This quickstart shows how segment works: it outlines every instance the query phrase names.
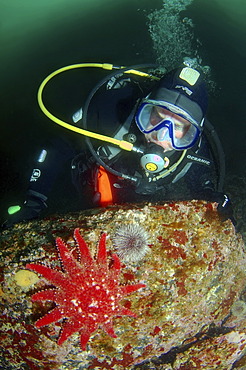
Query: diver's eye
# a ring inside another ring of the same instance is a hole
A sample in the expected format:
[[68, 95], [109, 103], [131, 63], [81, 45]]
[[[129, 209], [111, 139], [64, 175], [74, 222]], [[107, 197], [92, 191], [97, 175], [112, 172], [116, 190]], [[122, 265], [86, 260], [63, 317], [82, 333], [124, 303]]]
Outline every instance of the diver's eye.
[[184, 125], [176, 123], [175, 122], [174, 127], [175, 131], [183, 131], [184, 129]]
[[175, 131], [186, 132], [187, 132], [188, 128], [189, 130], [190, 124], [189, 122], [182, 122], [184, 123], [179, 122], [175, 122], [174, 125], [174, 127]]
[[167, 111], [165, 109], [158, 107], [154, 108], [156, 109], [156, 114], [158, 114], [158, 115], [162, 120], [166, 118], [167, 114]]
[[153, 107], [150, 117], [150, 122], [149, 122], [151, 126], [155, 126], [162, 121], [163, 121], [166, 116], [161, 110], [161, 108], [157, 107]]

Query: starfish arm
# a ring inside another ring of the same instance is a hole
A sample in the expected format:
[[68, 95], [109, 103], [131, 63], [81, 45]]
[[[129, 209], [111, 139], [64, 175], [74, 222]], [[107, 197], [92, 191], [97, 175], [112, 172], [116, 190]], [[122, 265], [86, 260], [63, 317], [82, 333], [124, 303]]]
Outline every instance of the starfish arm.
[[110, 267], [107, 272], [108, 278], [110, 281], [111, 279], [111, 285], [112, 283], [114, 287], [115, 286], [119, 284], [119, 276], [121, 272], [121, 263], [119, 258], [116, 254], [112, 254], [112, 263], [110, 266]]
[[141, 283], [137, 283], [139, 284], [132, 285], [120, 286], [120, 291], [122, 295], [127, 295], [140, 289], [141, 288], [146, 287], [146, 285]]
[[106, 238], [107, 234], [105, 233], [103, 233], [100, 238], [99, 242], [97, 258], [96, 260], [97, 264], [107, 269], [108, 271], [107, 259], [106, 242]]
[[112, 322], [112, 320], [109, 320], [105, 322], [100, 325], [105, 332], [112, 337], [115, 338], [118, 336], [115, 334]]
[[90, 334], [89, 334], [85, 332], [83, 332], [82, 334], [81, 332], [80, 341], [82, 350], [86, 350], [86, 346], [90, 338]]
[[66, 245], [61, 238], [57, 238], [56, 241], [57, 249], [58, 247], [59, 252], [62, 262], [65, 272], [67, 273], [72, 277], [76, 275], [80, 275], [81, 273], [81, 265], [79, 268], [78, 263], [69, 250]]
[[66, 276], [61, 272], [48, 267], [40, 264], [35, 264], [31, 263], [26, 265], [26, 268], [37, 272], [43, 276], [46, 279], [53, 284], [57, 286], [59, 286], [65, 289], [66, 289], [68, 284], [68, 280]]
[[47, 290], [43, 290], [32, 295], [32, 301], [52, 301], [57, 302], [57, 298], [59, 300], [58, 294], [59, 295], [60, 295], [56, 289], [45, 289]]
[[81, 319], [81, 317], [76, 316], [72, 318], [71, 318], [67, 321], [64, 324], [57, 343], [60, 345], [69, 337], [76, 332], [80, 331], [81, 329], [81, 346], [84, 351], [86, 349], [86, 345], [89, 339], [91, 334], [96, 330], [97, 326], [96, 324], [92, 323], [88, 324], [84, 323]]
[[60, 309], [56, 307], [52, 311], [48, 312], [48, 313], [38, 320], [37, 321], [35, 324], [36, 327], [40, 327], [45, 326], [51, 323], [54, 323], [58, 321], [63, 318], [64, 318], [64, 316], [60, 310]]
[[94, 261], [92, 257], [89, 249], [86, 243], [80, 233], [79, 228], [76, 228], [74, 231], [74, 238], [76, 241], [79, 248], [80, 258], [82, 263], [84, 263], [88, 265], [94, 265]]
[[121, 263], [119, 258], [117, 254], [112, 254], [113, 263], [111, 269], [120, 272], [121, 268]]
[[58, 342], [56, 342], [60, 345], [65, 341], [66, 341], [68, 337], [69, 337], [76, 332], [78, 332], [81, 328], [83, 324], [81, 321], [81, 320], [82, 319], [78, 320], [77, 316], [76, 316], [69, 318], [63, 325], [63, 327], [59, 336]]

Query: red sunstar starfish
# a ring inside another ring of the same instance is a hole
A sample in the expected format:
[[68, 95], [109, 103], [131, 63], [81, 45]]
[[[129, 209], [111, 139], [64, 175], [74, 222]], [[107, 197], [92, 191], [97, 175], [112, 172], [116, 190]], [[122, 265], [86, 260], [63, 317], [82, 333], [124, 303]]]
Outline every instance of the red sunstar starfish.
[[125, 296], [146, 286], [140, 283], [133, 285], [119, 286], [119, 278], [121, 267], [120, 260], [116, 254], [112, 254], [112, 263], [109, 268], [107, 261], [106, 240], [106, 233], [102, 234], [100, 240], [96, 259], [92, 258], [89, 248], [80, 234], [78, 227], [74, 232], [74, 237], [77, 243], [79, 251], [79, 261], [73, 257], [71, 252], [61, 238], [56, 238], [56, 242], [63, 265], [64, 273], [40, 264], [27, 264], [26, 268], [33, 270], [39, 273], [52, 284], [56, 288], [40, 291], [32, 296], [32, 301], [55, 301], [56, 307], [36, 322], [36, 327], [41, 327], [60, 320], [66, 318], [67, 320], [64, 324], [58, 340], [59, 345], [75, 332], [79, 331], [81, 335], [81, 346], [84, 351], [86, 349], [86, 345], [92, 333], [100, 326], [112, 337], [116, 337], [113, 327], [112, 318], [115, 316], [121, 316], [125, 315], [136, 317], [134, 313], [120, 304], [120, 300]]

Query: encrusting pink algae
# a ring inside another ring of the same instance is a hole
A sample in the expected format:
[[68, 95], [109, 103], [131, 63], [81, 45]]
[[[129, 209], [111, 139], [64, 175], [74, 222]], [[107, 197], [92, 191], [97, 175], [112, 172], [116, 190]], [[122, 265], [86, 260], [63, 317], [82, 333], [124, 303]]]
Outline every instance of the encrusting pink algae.
[[[2, 233], [1, 258], [1, 270], [0, 363], [1, 368], [18, 369], [26, 368], [35, 369], [152, 369], [178, 370], [205, 369], [243, 369], [245, 365], [246, 337], [245, 316], [240, 314], [245, 304], [246, 260], [244, 244], [241, 236], [237, 234], [230, 220], [221, 222], [216, 210], [216, 204], [198, 201], [157, 204], [111, 206], [105, 209], [92, 210], [64, 216], [54, 216], [43, 220], [20, 224]], [[134, 253], [128, 248], [121, 248], [121, 253], [132, 254], [117, 256], [117, 231], [130, 229], [134, 227], [134, 235], [147, 236], [138, 241], [134, 239]], [[27, 284], [25, 271], [36, 273]]]

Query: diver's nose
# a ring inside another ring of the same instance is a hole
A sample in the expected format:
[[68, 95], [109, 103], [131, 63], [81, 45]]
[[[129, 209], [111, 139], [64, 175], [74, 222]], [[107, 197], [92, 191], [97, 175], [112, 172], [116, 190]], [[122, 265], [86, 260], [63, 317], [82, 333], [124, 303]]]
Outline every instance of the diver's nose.
[[157, 137], [158, 141], [164, 141], [164, 139], [166, 140], [170, 139], [169, 132], [169, 128], [172, 123], [172, 121], [168, 120], [164, 120], [162, 124], [163, 124], [162, 128], [160, 128], [157, 132]]

